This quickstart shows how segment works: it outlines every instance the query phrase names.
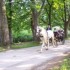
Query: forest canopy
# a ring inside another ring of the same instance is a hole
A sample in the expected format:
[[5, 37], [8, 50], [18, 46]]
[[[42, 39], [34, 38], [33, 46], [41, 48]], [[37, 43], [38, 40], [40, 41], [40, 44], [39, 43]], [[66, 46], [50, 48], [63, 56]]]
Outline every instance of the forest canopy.
[[[70, 0], [6, 0], [2, 1], [2, 0], [0, 2], [0, 4], [3, 4], [3, 8], [5, 5], [6, 10], [0, 14], [1, 17], [1, 14], [6, 12], [6, 15], [5, 16], [7, 17], [7, 23], [9, 30], [9, 34], [10, 42], [15, 41], [13, 42], [26, 41], [30, 41], [38, 39], [36, 37], [36, 26], [38, 25], [42, 26], [46, 28], [48, 24], [52, 26], [50, 27], [59, 26], [64, 29], [65, 37], [69, 36], [68, 35], [68, 31], [66, 31], [70, 29]], [[2, 18], [5, 19], [6, 19], [6, 18]], [[1, 5], [0, 7], [2, 7]]]

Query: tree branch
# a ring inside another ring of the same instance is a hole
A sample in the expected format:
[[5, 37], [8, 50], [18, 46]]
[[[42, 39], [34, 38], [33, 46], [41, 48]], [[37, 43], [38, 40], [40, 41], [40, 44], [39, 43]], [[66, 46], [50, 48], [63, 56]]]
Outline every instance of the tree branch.
[[48, 11], [47, 7], [45, 7], [45, 12], [46, 10], [47, 14], [49, 14]]
[[38, 11], [38, 16], [39, 16], [45, 3], [45, 0], [42, 0], [42, 5], [39, 12]]
[[52, 6], [53, 2], [54, 1], [52, 0], [52, 2], [49, 2], [49, 0], [47, 0], [47, 4], [48, 2], [49, 6]]
[[47, 3], [50, 5], [49, 1], [47, 0]]
[[42, 18], [41, 17], [42, 22], [46, 23], [46, 21]]

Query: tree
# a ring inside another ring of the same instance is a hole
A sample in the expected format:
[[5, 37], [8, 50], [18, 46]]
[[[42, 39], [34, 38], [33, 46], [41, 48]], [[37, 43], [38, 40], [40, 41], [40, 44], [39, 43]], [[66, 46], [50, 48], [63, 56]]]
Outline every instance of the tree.
[[70, 7], [69, 9], [70, 4], [67, 3], [70, 2], [69, 0], [67, 1], [65, 0], [63, 1], [64, 5], [64, 15], [63, 19], [64, 23], [64, 28], [65, 38], [67, 38], [67, 32], [68, 26], [70, 22]]
[[13, 43], [12, 32], [12, 0], [8, 0], [7, 2], [8, 2], [6, 9], [8, 10], [7, 13], [8, 11], [7, 20], [8, 18], [8, 23], [9, 31], [10, 43], [11, 45]]
[[31, 23], [32, 31], [34, 40], [37, 40], [36, 33], [36, 28], [38, 24], [38, 18], [43, 8], [45, 1], [45, 0], [42, 1], [42, 4], [39, 11], [37, 10], [35, 0], [31, 0], [31, 6], [30, 4], [32, 13]]
[[10, 43], [9, 40], [10, 42], [9, 36], [9, 32], [7, 20], [6, 13], [5, 3], [4, 0], [0, 0], [0, 41], [1, 45], [2, 45], [6, 48], [10, 48]]
[[[64, 23], [63, 25], [65, 19], [64, 16], [65, 18], [64, 9], [64, 1], [62, 0], [13, 0], [12, 3], [12, 8], [10, 3], [11, 0], [5, 0], [10, 2], [8, 4], [6, 2], [7, 6], [7, 10], [8, 8], [7, 13], [7, 15], [9, 23], [10, 24], [9, 27], [10, 30], [10, 26], [11, 24], [13, 35], [14, 37], [14, 35], [19, 36], [21, 31], [27, 30], [30, 31], [31, 35], [33, 35], [33, 39], [36, 40], [37, 39], [36, 36], [36, 26], [39, 25], [43, 26], [47, 26], [47, 24], [49, 24], [53, 26], [60, 25], [58, 26], [64, 27]], [[70, 6], [67, 6], [69, 4], [66, 4], [66, 20], [66, 21], [70, 22], [68, 20], [68, 16], [70, 15], [67, 15], [68, 14], [68, 10], [69, 10], [67, 7], [70, 7]], [[12, 14], [12, 25], [10, 20], [11, 16], [11, 12]], [[66, 3], [70, 1], [68, 0], [66, 0]], [[63, 21], [62, 19], [63, 17]], [[69, 23], [67, 24], [69, 25]]]
[[[49, 1], [51, 0], [47, 0], [48, 6], [48, 8], [46, 8], [48, 16], [48, 22], [49, 20], [48, 24], [51, 26], [51, 21], [52, 13], [53, 1], [54, 0]], [[46, 6], [47, 6], [47, 5], [46, 4]]]
[[38, 24], [38, 14], [37, 10], [35, 6], [35, 1], [33, 0], [31, 0], [32, 4], [31, 10], [32, 12], [31, 25], [33, 35], [33, 39], [36, 40], [37, 40], [36, 33], [36, 28]]

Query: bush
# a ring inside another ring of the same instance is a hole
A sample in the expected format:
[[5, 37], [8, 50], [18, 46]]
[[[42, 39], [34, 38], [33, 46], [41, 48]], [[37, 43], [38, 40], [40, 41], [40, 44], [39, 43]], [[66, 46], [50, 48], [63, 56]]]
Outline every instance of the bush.
[[19, 36], [15, 37], [13, 37], [13, 40], [15, 43], [20, 42], [32, 41], [33, 39], [34, 38], [30, 35], [22, 35], [20, 34]]
[[58, 68], [56, 67], [55, 66], [53, 70], [70, 70], [70, 56], [66, 56], [68, 57], [64, 59], [62, 63]]

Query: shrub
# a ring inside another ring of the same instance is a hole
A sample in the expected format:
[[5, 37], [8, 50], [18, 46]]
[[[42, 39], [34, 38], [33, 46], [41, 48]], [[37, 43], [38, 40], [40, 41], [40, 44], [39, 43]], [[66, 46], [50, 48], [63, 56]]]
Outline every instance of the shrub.
[[13, 41], [16, 43], [17, 42], [21, 42], [32, 41], [33, 39], [34, 38], [30, 35], [22, 35], [20, 34], [19, 36], [15, 37], [13, 37]]

